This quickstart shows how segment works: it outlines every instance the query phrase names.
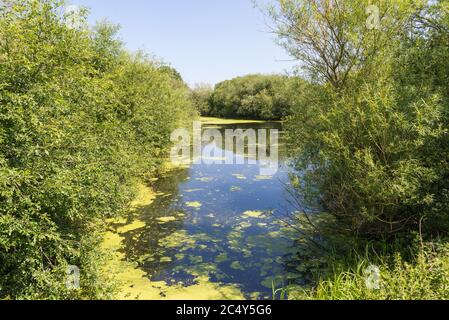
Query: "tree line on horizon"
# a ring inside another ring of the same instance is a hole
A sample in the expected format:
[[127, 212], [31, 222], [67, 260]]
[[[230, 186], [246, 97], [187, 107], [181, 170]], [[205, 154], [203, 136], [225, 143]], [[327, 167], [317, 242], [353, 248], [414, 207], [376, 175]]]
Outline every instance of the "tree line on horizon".
[[192, 98], [194, 103], [201, 115], [224, 118], [264, 120], [281, 120], [290, 115], [299, 95], [305, 86], [305, 81], [298, 77], [273, 74], [272, 75], [256, 74], [251, 74], [218, 83], [215, 87], [207, 85], [197, 85], [192, 91]]

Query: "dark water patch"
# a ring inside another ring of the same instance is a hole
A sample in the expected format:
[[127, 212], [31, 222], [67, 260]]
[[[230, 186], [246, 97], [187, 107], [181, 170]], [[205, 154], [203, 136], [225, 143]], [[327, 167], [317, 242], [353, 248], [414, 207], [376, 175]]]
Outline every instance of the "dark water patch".
[[[285, 186], [289, 181], [289, 166], [281, 136], [279, 144], [279, 170], [272, 177], [260, 176], [260, 165], [204, 165], [193, 165], [189, 168], [175, 171], [156, 181], [153, 187], [159, 195], [152, 205], [141, 209], [139, 219], [146, 223], [145, 227], [126, 233], [125, 247], [127, 259], [137, 262], [152, 281], [164, 281], [170, 285], [180, 284], [188, 286], [194, 284], [198, 276], [207, 276], [211, 281], [226, 284], [238, 284], [247, 297], [271, 298], [272, 288], [293, 283], [301, 283], [301, 277], [296, 271], [298, 262], [294, 260], [298, 250], [295, 241], [299, 235], [276, 218], [294, 210], [289, 201]], [[227, 129], [281, 129], [280, 123], [262, 123], [219, 126], [222, 132]]]

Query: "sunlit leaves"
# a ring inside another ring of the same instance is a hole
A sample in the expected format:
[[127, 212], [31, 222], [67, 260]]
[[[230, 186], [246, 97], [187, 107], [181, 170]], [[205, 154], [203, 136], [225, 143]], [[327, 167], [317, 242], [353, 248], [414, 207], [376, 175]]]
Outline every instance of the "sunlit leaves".
[[[11, 6], [0, 9], [0, 165], [0, 296], [53, 298], [84, 297], [97, 298], [108, 294], [108, 285], [103, 284], [95, 262], [102, 261], [97, 246], [99, 241], [98, 232], [106, 218], [119, 214], [129, 203], [134, 178], [153, 172], [163, 159], [169, 147], [169, 135], [172, 130], [195, 114], [185, 85], [162, 69], [163, 65], [140, 54], [132, 55], [125, 51], [116, 36], [117, 27], [106, 23], [99, 24], [94, 30], [70, 27], [61, 2], [56, 0], [12, 0]], [[64, 284], [67, 265], [77, 265], [85, 277], [80, 291], [68, 291]], [[86, 13], [83, 9], [79, 18], [84, 20]]]

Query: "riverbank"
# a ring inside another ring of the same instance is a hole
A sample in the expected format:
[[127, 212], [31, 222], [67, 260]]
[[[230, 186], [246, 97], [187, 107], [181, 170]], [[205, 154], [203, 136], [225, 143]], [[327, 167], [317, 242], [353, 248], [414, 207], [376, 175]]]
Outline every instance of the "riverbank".
[[430, 242], [425, 242], [417, 248], [399, 248], [390, 253], [380, 253], [368, 247], [365, 252], [359, 252], [353, 251], [349, 253], [338, 255], [332, 254], [326, 258], [328, 262], [323, 265], [321, 270], [315, 272], [315, 281], [312, 286], [300, 289], [296, 288], [286, 290], [290, 298], [296, 300], [445, 300], [449, 299], [449, 246], [446, 241], [437, 240]]

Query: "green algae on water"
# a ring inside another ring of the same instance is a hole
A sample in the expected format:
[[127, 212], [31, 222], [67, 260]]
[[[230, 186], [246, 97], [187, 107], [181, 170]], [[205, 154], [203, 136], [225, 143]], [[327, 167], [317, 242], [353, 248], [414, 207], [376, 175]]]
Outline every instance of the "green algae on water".
[[218, 255], [215, 259], [215, 263], [219, 264], [227, 261], [228, 260], [228, 256], [227, 253], [222, 253]]
[[264, 212], [262, 211], [247, 211], [243, 213], [243, 217], [248, 218], [263, 218], [263, 216]]
[[186, 202], [186, 206], [192, 208], [198, 209], [202, 207], [202, 206], [201, 202], [195, 201], [193, 202]]
[[177, 218], [172, 216], [167, 216], [169, 217], [163, 217], [157, 218], [158, 222], [162, 224], [163, 224], [175, 221], [177, 220]]
[[241, 265], [239, 261], [235, 261], [231, 263], [230, 267], [235, 270], [243, 270], [241, 271], [245, 270], [242, 265]]

